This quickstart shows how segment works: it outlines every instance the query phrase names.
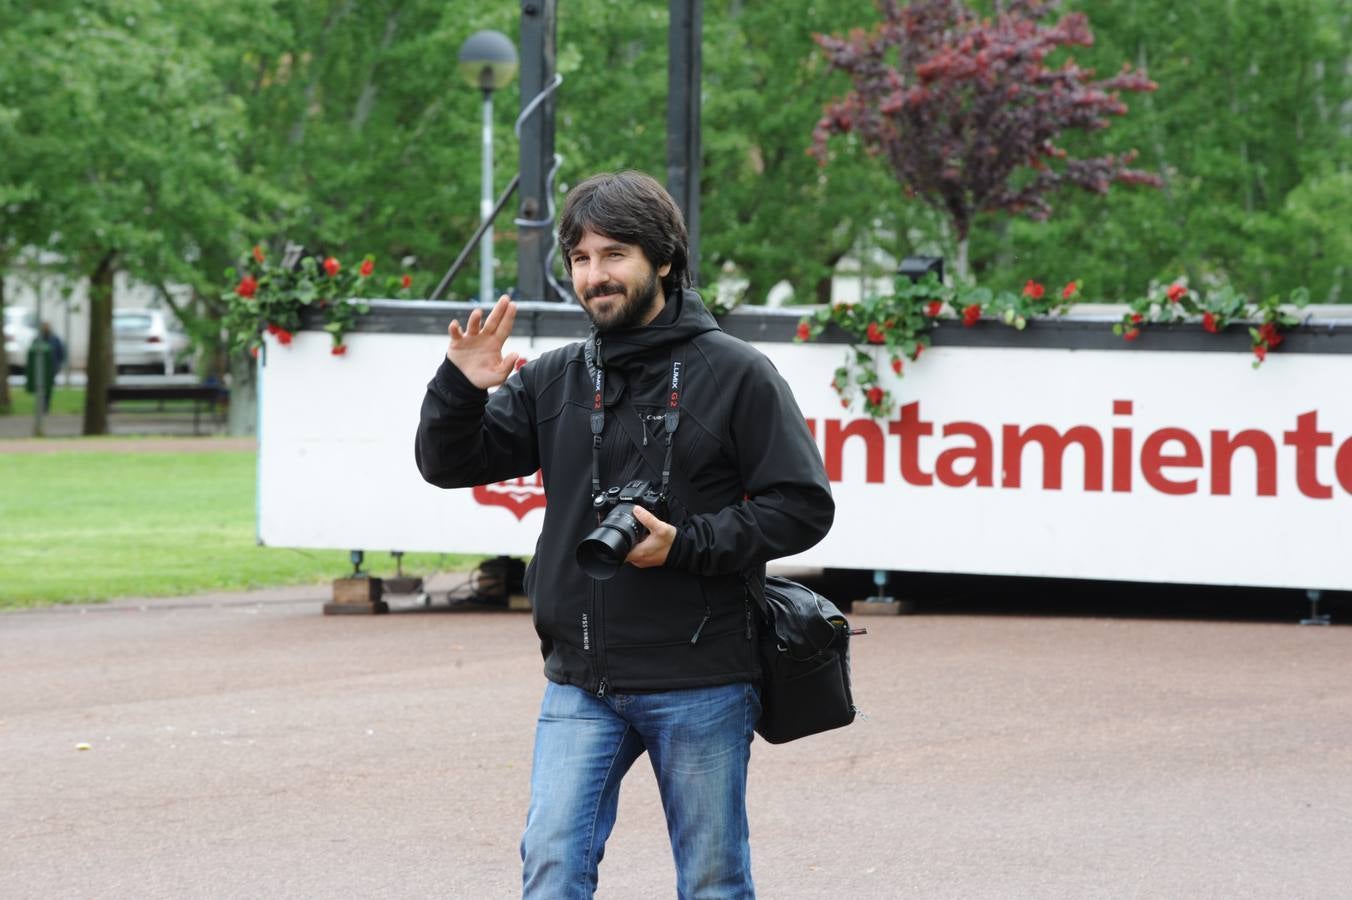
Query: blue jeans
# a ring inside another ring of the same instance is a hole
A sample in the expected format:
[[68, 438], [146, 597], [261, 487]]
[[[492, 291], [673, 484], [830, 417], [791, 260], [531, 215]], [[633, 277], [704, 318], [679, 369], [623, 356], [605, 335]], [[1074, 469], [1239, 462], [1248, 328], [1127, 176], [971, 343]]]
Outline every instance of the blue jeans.
[[746, 683], [644, 694], [611, 694], [601, 699], [581, 688], [550, 683], [546, 687], [536, 734], [529, 809], [522, 847], [524, 900], [563, 900], [592, 897], [597, 887], [599, 863], [616, 818], [621, 780], [638, 757], [647, 750], [661, 794], [678, 877], [677, 890], [680, 900], [740, 900], [753, 897], [746, 802], [746, 781], [753, 728], [761, 710], [757, 689]]

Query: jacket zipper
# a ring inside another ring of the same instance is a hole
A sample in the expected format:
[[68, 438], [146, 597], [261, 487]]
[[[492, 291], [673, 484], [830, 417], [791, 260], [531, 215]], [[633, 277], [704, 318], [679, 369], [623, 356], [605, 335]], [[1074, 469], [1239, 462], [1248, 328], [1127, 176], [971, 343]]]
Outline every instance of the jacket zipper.
[[711, 609], [706, 601], [705, 612], [703, 617], [696, 629], [690, 640], [691, 645], [696, 644], [705, 626], [711, 618]]
[[711, 619], [712, 615], [712, 609], [706, 592], [704, 588], [703, 584], [699, 584], [701, 597], [704, 601], [704, 614], [701, 621], [695, 630], [689, 642], [692, 646], [696, 644], [700, 637], [703, 629]]
[[[598, 677], [598, 686], [595, 693], [598, 698], [604, 698], [609, 687], [606, 675], [603, 650], [602, 619], [604, 614], [603, 597], [599, 583], [593, 580], [591, 584], [591, 605], [594, 646], [593, 651]], [[602, 343], [599, 333], [594, 339], [594, 364], [598, 370], [603, 370]], [[599, 396], [595, 399], [603, 406], [605, 402], [604, 396]], [[599, 447], [600, 436], [596, 435], [597, 447]], [[601, 615], [596, 614], [600, 606]]]
[[[592, 587], [592, 599], [594, 652], [599, 680], [596, 697], [603, 700], [609, 689], [605, 665], [602, 621], [604, 614], [604, 596], [601, 586], [593, 580]], [[600, 608], [600, 615], [596, 613]]]

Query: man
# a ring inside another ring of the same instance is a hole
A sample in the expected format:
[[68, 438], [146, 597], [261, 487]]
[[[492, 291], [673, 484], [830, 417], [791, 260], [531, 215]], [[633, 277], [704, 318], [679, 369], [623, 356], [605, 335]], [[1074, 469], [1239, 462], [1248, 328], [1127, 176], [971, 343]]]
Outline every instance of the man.
[[49, 323], [44, 321], [40, 324], [39, 333], [29, 346], [26, 362], [26, 390], [34, 395], [41, 404], [43, 413], [50, 413], [56, 375], [64, 365], [65, 355], [64, 344], [53, 331]]
[[[473, 310], [464, 326], [451, 322], [449, 349], [424, 398], [416, 444], [416, 461], [425, 480], [448, 489], [543, 473], [547, 502], [544, 523], [526, 579], [548, 678], [536, 733], [530, 804], [522, 846], [525, 898], [587, 898], [595, 893], [598, 866], [616, 816], [620, 780], [646, 750], [659, 786], [675, 860], [680, 898], [753, 898], [745, 797], [750, 744], [760, 709], [753, 615], [746, 579], [763, 579], [765, 561], [805, 550], [825, 536], [835, 511], [822, 461], [788, 386], [762, 354], [722, 331], [688, 284], [686, 227], [672, 197], [647, 174], [627, 172], [594, 176], [568, 193], [558, 233], [575, 292], [594, 327], [588, 340], [548, 352], [517, 370], [517, 353], [502, 354], [517, 308], [503, 296], [486, 317]], [[671, 494], [661, 517], [639, 505], [632, 514], [646, 530], [612, 578], [596, 581], [580, 568], [576, 548], [610, 511], [596, 496], [637, 478]]]

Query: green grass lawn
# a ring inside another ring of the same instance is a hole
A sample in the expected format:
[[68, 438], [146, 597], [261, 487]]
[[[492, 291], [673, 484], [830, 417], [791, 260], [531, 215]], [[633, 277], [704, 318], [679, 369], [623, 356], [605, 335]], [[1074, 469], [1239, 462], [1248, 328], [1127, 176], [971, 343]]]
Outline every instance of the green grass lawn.
[[[50, 413], [55, 414], [83, 414], [85, 393], [84, 388], [65, 388], [58, 386], [53, 389]], [[22, 385], [10, 384], [10, 395], [12, 404], [11, 415], [31, 418], [34, 413], [36, 395], [29, 394]]]
[[[53, 392], [50, 414], [63, 414], [84, 415], [85, 389], [81, 387], [65, 388], [58, 386]], [[36, 398], [21, 386], [10, 384], [12, 406], [10, 415], [29, 419], [33, 418]], [[163, 408], [174, 409], [191, 409], [187, 406], [173, 405], [164, 408], [160, 401], [150, 400], [120, 401], [116, 409], [122, 412], [154, 412]], [[175, 401], [177, 405], [187, 401]]]
[[[256, 453], [247, 450], [195, 453], [62, 452], [7, 455], [0, 459], [0, 608], [105, 600], [119, 597], [184, 595], [198, 592], [329, 581], [352, 571], [346, 550], [319, 551], [258, 547], [255, 536]], [[482, 557], [410, 553], [404, 557], [404, 571], [421, 575], [472, 568]], [[372, 554], [363, 569], [374, 575], [393, 575], [395, 566], [388, 553]]]

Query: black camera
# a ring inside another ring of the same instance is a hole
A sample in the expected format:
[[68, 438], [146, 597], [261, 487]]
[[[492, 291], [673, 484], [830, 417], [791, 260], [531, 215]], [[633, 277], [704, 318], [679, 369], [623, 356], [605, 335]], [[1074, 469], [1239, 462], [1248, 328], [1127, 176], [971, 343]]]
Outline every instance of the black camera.
[[621, 487], [613, 486], [593, 499], [593, 507], [599, 512], [610, 509], [598, 526], [579, 544], [576, 554], [577, 562], [587, 575], [596, 580], [607, 580], [613, 577], [636, 543], [640, 542], [650, 533], [634, 516], [635, 506], [641, 506], [660, 519], [666, 518], [667, 497], [646, 480], [634, 480]]

